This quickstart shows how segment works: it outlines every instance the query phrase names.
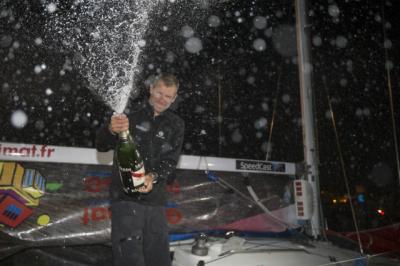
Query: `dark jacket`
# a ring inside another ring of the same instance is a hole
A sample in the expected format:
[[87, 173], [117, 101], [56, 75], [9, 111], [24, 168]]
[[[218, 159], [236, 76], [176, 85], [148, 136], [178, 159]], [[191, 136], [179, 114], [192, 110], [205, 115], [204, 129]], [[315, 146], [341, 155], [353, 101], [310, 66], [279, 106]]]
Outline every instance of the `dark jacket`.
[[[147, 205], [162, 206], [166, 204], [166, 181], [174, 172], [179, 159], [184, 135], [184, 124], [183, 120], [171, 111], [167, 110], [154, 118], [153, 109], [147, 102], [141, 109], [128, 115], [129, 121], [130, 132], [144, 161], [144, 165], [146, 173], [153, 172], [158, 174], [158, 183], [153, 185], [153, 190], [147, 194], [140, 194], [140, 197], [129, 196], [123, 191], [116, 162], [116, 157], [114, 153], [114, 161], [112, 171], [112, 177], [110, 189], [111, 202], [126, 200], [139, 202]], [[97, 132], [96, 141], [96, 147], [98, 151], [104, 152], [115, 148], [118, 139], [118, 135], [112, 135], [107, 124]]]

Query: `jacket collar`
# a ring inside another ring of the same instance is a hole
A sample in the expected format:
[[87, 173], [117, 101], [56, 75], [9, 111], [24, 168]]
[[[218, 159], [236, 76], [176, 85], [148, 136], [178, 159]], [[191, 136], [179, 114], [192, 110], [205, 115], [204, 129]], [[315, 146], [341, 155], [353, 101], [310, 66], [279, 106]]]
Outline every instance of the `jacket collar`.
[[[148, 99], [144, 104], [145, 108], [146, 114], [153, 118], [154, 116], [155, 118], [154, 113], [154, 109], [152, 105], [151, 106]], [[164, 116], [167, 111], [168, 113], [168, 109], [158, 115], [160, 117]]]

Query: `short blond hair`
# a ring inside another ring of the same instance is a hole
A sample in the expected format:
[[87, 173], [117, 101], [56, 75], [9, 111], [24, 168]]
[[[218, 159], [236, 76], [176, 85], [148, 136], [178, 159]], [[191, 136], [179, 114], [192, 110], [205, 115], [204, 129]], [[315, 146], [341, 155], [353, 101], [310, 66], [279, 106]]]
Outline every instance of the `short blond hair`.
[[172, 74], [159, 74], [155, 79], [152, 85], [153, 88], [157, 82], [161, 81], [168, 87], [170, 87], [175, 86], [178, 92], [179, 86], [179, 82], [176, 76]]

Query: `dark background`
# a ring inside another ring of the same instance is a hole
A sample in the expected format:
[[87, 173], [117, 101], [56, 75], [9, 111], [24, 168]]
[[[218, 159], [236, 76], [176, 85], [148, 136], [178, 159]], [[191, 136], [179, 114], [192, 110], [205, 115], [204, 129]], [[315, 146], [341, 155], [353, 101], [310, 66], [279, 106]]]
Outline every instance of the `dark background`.
[[[146, 97], [146, 80], [160, 72], [176, 73], [182, 83], [174, 109], [185, 120], [186, 128], [183, 154], [296, 162], [303, 162], [302, 134], [299, 95], [299, 84], [295, 30], [294, 1], [192, 1], [191, 2], [165, 1], [159, 4], [150, 15], [150, 24], [145, 36], [146, 44], [140, 58], [140, 70], [135, 87], [139, 89], [139, 95], [133, 94], [126, 110], [127, 114], [136, 102]], [[309, 1], [308, 28], [310, 35], [317, 132], [320, 161], [320, 176], [324, 210], [328, 227], [341, 231], [354, 231], [348, 203], [343, 203], [346, 193], [344, 178], [348, 178], [359, 225], [363, 229], [400, 222], [399, 206], [395, 196], [399, 193], [399, 171], [396, 156], [395, 134], [399, 140], [399, 82], [400, 36], [398, 30], [398, 17], [399, 5], [394, 1]], [[5, 142], [19, 142], [66, 146], [93, 147], [96, 130], [109, 119], [112, 111], [88, 86], [85, 78], [74, 65], [74, 51], [62, 45], [62, 36], [48, 35], [49, 15], [45, 10], [46, 1], [21, 1], [3, 0], [0, 5], [0, 79], [1, 91], [0, 120], [1, 124], [0, 139]], [[195, 36], [201, 40], [203, 48], [197, 53], [190, 53], [185, 48], [186, 37], [182, 36], [183, 26], [192, 27]], [[17, 110], [24, 112], [29, 120], [23, 128], [14, 127], [10, 119]], [[73, 1], [57, 1], [57, 15], [64, 16], [71, 8]], [[252, 43], [259, 38], [265, 40], [266, 46], [261, 52], [255, 49]], [[258, 29], [253, 20], [258, 16], [263, 16], [268, 24]], [[212, 28], [207, 23], [211, 15], [220, 18], [220, 25]], [[37, 75], [34, 67], [43, 64], [47, 67]], [[378, 215], [377, 209], [384, 209], [385, 215]], [[362, 193], [366, 202], [356, 200]], [[39, 37], [43, 42], [39, 45], [34, 41]], [[50, 95], [46, 94], [48, 87], [54, 92]]]

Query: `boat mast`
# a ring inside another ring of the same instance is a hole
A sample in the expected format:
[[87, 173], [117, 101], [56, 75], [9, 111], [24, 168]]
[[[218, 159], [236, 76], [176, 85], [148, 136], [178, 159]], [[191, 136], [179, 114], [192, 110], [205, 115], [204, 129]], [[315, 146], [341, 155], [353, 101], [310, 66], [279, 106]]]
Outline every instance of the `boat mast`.
[[315, 136], [314, 123], [313, 93], [311, 81], [312, 69], [310, 54], [310, 45], [309, 36], [307, 32], [308, 28], [307, 19], [307, 9], [306, 0], [295, 0], [297, 45], [299, 74], [300, 92], [301, 107], [303, 134], [304, 157], [306, 166], [306, 174], [308, 182], [310, 183], [313, 191], [313, 214], [310, 223], [309, 233], [315, 238], [318, 238], [321, 234], [321, 217], [320, 197], [319, 178], [318, 163]]

